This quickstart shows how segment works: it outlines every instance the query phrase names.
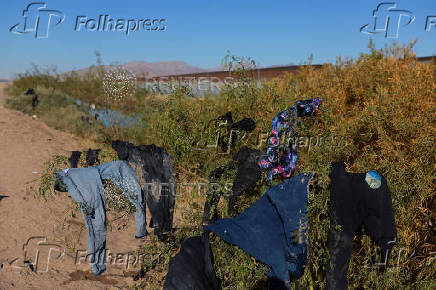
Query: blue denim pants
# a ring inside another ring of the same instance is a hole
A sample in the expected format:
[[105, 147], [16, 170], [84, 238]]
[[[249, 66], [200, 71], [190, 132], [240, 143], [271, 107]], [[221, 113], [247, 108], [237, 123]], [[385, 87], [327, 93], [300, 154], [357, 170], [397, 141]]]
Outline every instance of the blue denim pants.
[[122, 191], [135, 206], [136, 210], [135, 218], [137, 231], [136, 236], [141, 237], [147, 235], [145, 211], [141, 188], [134, 172], [125, 161], [113, 161], [93, 167], [83, 168], [71, 168], [58, 172], [57, 176], [65, 185], [72, 198], [79, 204], [88, 232], [87, 245], [88, 243], [88, 253], [92, 270], [95, 275], [99, 275], [106, 270], [105, 248], [106, 244], [106, 209], [102, 179], [109, 179], [119, 186]]

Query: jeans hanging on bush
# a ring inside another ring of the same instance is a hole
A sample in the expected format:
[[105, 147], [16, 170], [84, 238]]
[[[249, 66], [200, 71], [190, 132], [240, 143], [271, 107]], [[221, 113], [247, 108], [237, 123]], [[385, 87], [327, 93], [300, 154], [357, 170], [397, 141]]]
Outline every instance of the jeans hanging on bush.
[[96, 166], [102, 179], [106, 179], [110, 180], [120, 188], [132, 204], [136, 207], [135, 218], [137, 232], [135, 236], [137, 238], [147, 235], [146, 224], [146, 217], [145, 204], [143, 198], [140, 184], [133, 169], [129, 166], [127, 162], [118, 160], [118, 161], [109, 162]]
[[58, 176], [65, 185], [72, 198], [79, 204], [88, 232], [87, 240], [89, 260], [94, 274], [99, 275], [106, 270], [105, 259], [106, 233], [106, 213], [104, 191], [99, 172], [95, 167], [87, 168], [75, 168], [67, 169], [58, 173]]
[[147, 235], [144, 203], [142, 197], [141, 187], [132, 168], [124, 161], [113, 161], [93, 167], [81, 168], [72, 168], [61, 171], [57, 174], [57, 179], [63, 183], [72, 197], [79, 205], [83, 215], [88, 232], [88, 255], [90, 255], [90, 263], [94, 274], [99, 275], [106, 270], [105, 252], [106, 238], [106, 209], [103, 185], [101, 179], [108, 179], [115, 183], [135, 206], [136, 208], [135, 218], [137, 231], [136, 237], [142, 237]]
[[271, 268], [268, 277], [282, 280], [289, 289], [290, 287], [289, 272], [293, 278], [299, 278], [303, 273], [303, 268], [307, 259], [307, 244], [306, 240], [307, 220], [308, 186], [314, 174], [311, 173], [302, 173], [296, 176], [270, 188], [261, 198], [242, 213], [234, 218], [222, 219], [204, 228], [213, 232], [229, 243], [234, 244]]

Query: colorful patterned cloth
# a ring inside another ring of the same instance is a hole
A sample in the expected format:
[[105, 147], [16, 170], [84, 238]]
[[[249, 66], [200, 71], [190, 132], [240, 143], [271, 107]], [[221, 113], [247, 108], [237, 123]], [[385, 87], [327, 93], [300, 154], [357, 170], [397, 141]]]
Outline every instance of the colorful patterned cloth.
[[[267, 158], [263, 158], [257, 162], [259, 166], [264, 169], [270, 169], [268, 176], [269, 180], [272, 181], [274, 175], [282, 173], [285, 178], [289, 178], [294, 172], [297, 159], [297, 148], [296, 141], [293, 146], [290, 142], [290, 138], [295, 138], [297, 134], [296, 124], [299, 117], [312, 116], [317, 111], [322, 99], [318, 98], [310, 99], [298, 101], [295, 105], [284, 111], [279, 113], [272, 121], [272, 132], [267, 151]], [[284, 137], [289, 141], [280, 143], [280, 138]]]

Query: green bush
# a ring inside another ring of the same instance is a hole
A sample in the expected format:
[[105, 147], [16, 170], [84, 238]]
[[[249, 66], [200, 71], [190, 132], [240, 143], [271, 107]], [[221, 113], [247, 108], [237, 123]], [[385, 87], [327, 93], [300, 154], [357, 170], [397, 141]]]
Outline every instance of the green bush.
[[[208, 144], [215, 131], [209, 131], [211, 120], [231, 110], [235, 121], [248, 116], [256, 121], [257, 128], [242, 140], [238, 141], [232, 153], [242, 146], [257, 147], [260, 135], [270, 132], [271, 121], [277, 113], [292, 106], [297, 100], [319, 96], [323, 101], [316, 117], [303, 119], [300, 136], [340, 136], [345, 143], [340, 146], [324, 143], [311, 147], [300, 147], [296, 174], [307, 171], [319, 172], [321, 191], [309, 196], [309, 251], [308, 262], [303, 277], [294, 283], [297, 288], [324, 288], [328, 252], [326, 244], [329, 227], [328, 207], [329, 197], [329, 166], [332, 161], [343, 161], [350, 172], [363, 172], [374, 169], [385, 176], [390, 187], [398, 233], [397, 243], [393, 250], [390, 265], [382, 275], [369, 267], [374, 248], [369, 238], [361, 233], [355, 237], [348, 278], [351, 288], [405, 288], [434, 289], [436, 270], [434, 255], [436, 251], [436, 237], [434, 233], [436, 200], [434, 186], [435, 142], [434, 103], [436, 95], [436, 63], [419, 63], [412, 49], [414, 44], [403, 46], [394, 45], [384, 49], [376, 49], [370, 42], [369, 53], [362, 53], [357, 60], [338, 58], [336, 64], [327, 64], [318, 70], [309, 64], [296, 74], [288, 74], [281, 78], [259, 85], [251, 81], [242, 68], [239, 85], [228, 85], [217, 97], [192, 98], [188, 91], [181, 89], [168, 96], [140, 94], [113, 107], [122, 111], [133, 111], [142, 117], [143, 127], [135, 130], [123, 129], [91, 128], [77, 125], [74, 133], [106, 143], [118, 137], [140, 144], [154, 144], [165, 147], [175, 158], [178, 182], [205, 179], [213, 169], [231, 160], [231, 154], [222, 154], [219, 148], [196, 150], [194, 144]], [[265, 284], [265, 267], [243, 252], [212, 235], [211, 241], [214, 254], [216, 271], [225, 289], [262, 288]], [[65, 128], [60, 117], [71, 109], [69, 120], [77, 120], [78, 111], [61, 98], [73, 94], [73, 87], [86, 87], [84, 100], [98, 104], [104, 103], [97, 84], [93, 85], [80, 79], [70, 80], [69, 91], [57, 82], [42, 98], [47, 100], [37, 110], [51, 126]], [[179, 242], [188, 236], [199, 233], [201, 228], [201, 206], [205, 196], [178, 196], [176, 207], [181, 211], [178, 227], [193, 226], [193, 231], [178, 231]], [[18, 96], [31, 85], [38, 84], [40, 79], [54, 81], [49, 78], [23, 76], [14, 81], [10, 90]], [[238, 201], [239, 213], [246, 208], [267, 189], [262, 179], [252, 191], [253, 196], [245, 193]], [[9, 102], [12, 107], [29, 113], [29, 99], [18, 97]], [[180, 244], [176, 242], [166, 254], [173, 255]], [[161, 281], [152, 285], [141, 283], [142, 287], [157, 287], [162, 285]], [[232, 58], [232, 62], [247, 61], [242, 58]], [[154, 241], [146, 246], [153, 247]], [[191, 175], [182, 173], [188, 170]], [[165, 271], [166, 265], [159, 269]]]

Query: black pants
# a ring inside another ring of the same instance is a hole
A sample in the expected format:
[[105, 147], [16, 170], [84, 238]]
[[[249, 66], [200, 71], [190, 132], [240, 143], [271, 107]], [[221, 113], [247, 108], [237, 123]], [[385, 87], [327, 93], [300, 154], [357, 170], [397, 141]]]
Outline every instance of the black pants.
[[120, 160], [126, 160], [135, 172], [140, 183], [145, 197], [146, 203], [151, 213], [154, 229], [154, 234], [162, 238], [172, 230], [175, 201], [175, 195], [176, 183], [173, 158], [164, 148], [153, 145], [145, 145], [135, 146], [131, 143], [117, 140], [112, 142], [112, 147], [117, 153]]
[[351, 254], [354, 235], [360, 226], [364, 225], [372, 239], [381, 247], [382, 259], [382, 263], [387, 261], [390, 252], [396, 240], [396, 227], [393, 212], [392, 203], [388, 186], [386, 180], [382, 176], [382, 182], [380, 187], [376, 189], [372, 189], [365, 181], [366, 173], [349, 173], [345, 171], [345, 166], [341, 163], [334, 163], [331, 165], [330, 204], [330, 230], [328, 238], [328, 246], [331, 260], [327, 268], [327, 289], [347, 289], [347, 272]]
[[[234, 178], [231, 190], [228, 194], [228, 215], [232, 216], [236, 214], [236, 206], [237, 198], [257, 182], [261, 177], [262, 172], [260, 167], [258, 166], [257, 162], [264, 152], [246, 147], [242, 147], [233, 157], [233, 160], [225, 166], [217, 168], [210, 174], [209, 179], [213, 182], [217, 182], [225, 172], [238, 168]], [[210, 189], [207, 194], [207, 199], [205, 203], [204, 210], [203, 224], [209, 224], [217, 218], [217, 214], [216, 207], [223, 192], [219, 190]]]

